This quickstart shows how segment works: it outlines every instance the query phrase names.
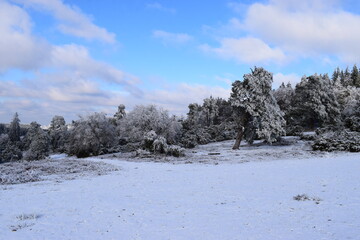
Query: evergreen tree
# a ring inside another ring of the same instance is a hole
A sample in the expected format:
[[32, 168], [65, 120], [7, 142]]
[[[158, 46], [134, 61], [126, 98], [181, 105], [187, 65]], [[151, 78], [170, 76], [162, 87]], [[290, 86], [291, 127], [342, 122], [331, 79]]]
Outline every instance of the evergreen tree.
[[214, 122], [219, 115], [219, 108], [217, 104], [217, 99], [216, 99], [211, 96], [208, 98], [204, 99], [203, 105], [203, 109], [205, 117], [205, 122], [207, 126], [210, 126], [214, 124]]
[[15, 113], [14, 117], [11, 123], [10, 124], [9, 131], [8, 136], [9, 134], [10, 141], [15, 142], [21, 141], [20, 140], [20, 120], [18, 116], [18, 113]]
[[343, 78], [342, 82], [343, 86], [347, 87], [348, 86], [352, 86], [353, 84], [352, 77], [351, 79], [351, 74], [348, 67], [345, 70], [344, 75], [343, 73]]
[[354, 65], [352, 70], [351, 73], [351, 80], [352, 84], [350, 85], [355, 86], [359, 77], [359, 70], [356, 65]]
[[352, 86], [359, 87], [360, 87], [360, 77], [359, 70], [356, 65], [354, 65], [352, 70], [351, 75]]
[[308, 77], [303, 77], [300, 83], [296, 85], [294, 99], [293, 97], [292, 106], [290, 114], [290, 124], [294, 126], [299, 125], [305, 128], [312, 129], [329, 125], [336, 125], [340, 120], [340, 107], [336, 97], [334, 89], [328, 76], [324, 74], [324, 76], [316, 74]]
[[[274, 92], [274, 96], [281, 110], [284, 114], [284, 119], [285, 119], [287, 123], [289, 123], [290, 118], [291, 106], [292, 100], [294, 96], [295, 92], [290, 83], [288, 83], [285, 87], [285, 84], [283, 82], [280, 87], [276, 90]], [[291, 130], [292, 128], [288, 125], [287, 125], [287, 133], [289, 130], [289, 126]]]
[[64, 117], [60, 116], [54, 116], [51, 122], [49, 130], [50, 139], [52, 150], [55, 152], [65, 152], [66, 150], [66, 143], [68, 135], [68, 133], [66, 123]]
[[7, 133], [7, 129], [5, 125], [6, 124], [0, 124], [0, 135], [3, 134]]
[[341, 76], [340, 68], [338, 66], [334, 71], [332, 77], [332, 82], [335, 83]]
[[251, 74], [244, 74], [244, 81], [235, 81], [232, 85], [232, 91], [230, 101], [236, 117], [235, 120], [238, 125], [238, 131], [235, 144], [234, 144], [233, 149], [238, 149], [243, 137], [251, 144], [256, 137], [263, 138], [268, 142], [273, 142], [277, 140], [277, 138], [285, 133], [283, 126], [286, 124], [282, 113], [273, 95], [272, 89], [273, 75], [264, 69], [255, 67]]
[[24, 159], [29, 160], [39, 160], [44, 158], [48, 156], [49, 155], [49, 151], [50, 141], [48, 134], [43, 130], [37, 122], [32, 122], [28, 131], [24, 139], [24, 143], [25, 147], [27, 150], [24, 155]]
[[125, 107], [125, 105], [121, 104], [118, 106], [118, 110], [114, 115], [114, 117], [116, 121], [120, 120], [126, 116]]

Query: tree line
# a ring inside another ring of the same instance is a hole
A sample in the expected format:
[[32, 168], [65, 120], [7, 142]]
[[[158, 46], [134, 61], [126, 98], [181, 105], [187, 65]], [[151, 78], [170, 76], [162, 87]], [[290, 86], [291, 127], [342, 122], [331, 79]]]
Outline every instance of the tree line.
[[111, 118], [102, 113], [94, 113], [67, 124], [62, 116], [54, 116], [48, 129], [42, 129], [38, 123], [32, 122], [27, 129], [21, 128], [17, 112], [8, 127], [0, 123], [0, 162], [22, 160], [33, 160], [45, 158], [51, 153], [65, 153], [79, 157], [85, 157], [117, 152], [130, 151], [135, 151], [139, 154], [162, 154], [176, 156], [182, 156], [185, 148], [192, 148], [198, 144], [235, 139], [233, 149], [238, 149], [243, 138], [250, 144], [256, 139], [262, 139], [269, 144], [279, 141], [283, 135], [299, 135], [304, 131], [311, 131], [317, 129], [335, 128], [343, 131], [360, 132], [360, 78], [359, 69], [354, 65], [352, 71], [335, 69], [331, 78], [326, 74], [320, 75], [303, 76], [300, 82], [293, 88], [290, 83], [284, 83], [276, 90], [272, 90], [273, 74], [260, 67], [255, 67], [250, 73], [243, 76], [243, 80], [238, 80], [233, 83], [229, 99], [215, 98], [211, 97], [204, 99], [202, 104], [194, 103], [189, 104], [186, 118], [173, 116], [167, 111], [154, 105], [137, 106], [127, 114], [124, 105], [120, 104], [116, 113]]

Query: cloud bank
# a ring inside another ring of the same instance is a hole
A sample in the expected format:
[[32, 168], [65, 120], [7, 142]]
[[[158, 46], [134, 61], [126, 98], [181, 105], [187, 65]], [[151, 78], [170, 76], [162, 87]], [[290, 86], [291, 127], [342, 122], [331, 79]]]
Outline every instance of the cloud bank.
[[360, 61], [360, 32], [356, 30], [356, 26], [360, 26], [360, 16], [342, 9], [340, 1], [332, 0], [320, 0], [316, 1], [308, 0], [301, 1], [289, 0], [272, 0], [266, 3], [254, 3], [245, 7], [244, 4], [233, 2], [227, 5], [236, 12], [243, 11], [245, 16], [230, 19], [228, 24], [221, 28], [236, 35], [243, 35], [237, 38], [220, 36], [219, 41], [220, 46], [216, 47], [207, 45], [201, 48], [207, 52], [211, 52], [222, 58], [230, 58], [241, 63], [249, 63], [253, 64], [270, 62], [276, 64], [281, 64], [298, 59], [335, 59], [340, 62], [352, 64]]

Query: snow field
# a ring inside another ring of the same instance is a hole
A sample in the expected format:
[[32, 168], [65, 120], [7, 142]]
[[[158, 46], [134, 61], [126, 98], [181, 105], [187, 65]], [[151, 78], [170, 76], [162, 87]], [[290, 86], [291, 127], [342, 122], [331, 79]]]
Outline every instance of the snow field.
[[[0, 239], [230, 239], [359, 239], [360, 231], [360, 183], [359, 178], [360, 154], [347, 154], [331, 154], [321, 158], [240, 163], [202, 164], [176, 164], [92, 159], [96, 161], [103, 161], [120, 166], [122, 170], [103, 176], [80, 179], [58, 183], [52, 181], [5, 186], [0, 187]], [[299, 194], [306, 194], [310, 197], [322, 199], [317, 203], [313, 201], [297, 201], [292, 198]], [[24, 218], [20, 215], [35, 217]]]

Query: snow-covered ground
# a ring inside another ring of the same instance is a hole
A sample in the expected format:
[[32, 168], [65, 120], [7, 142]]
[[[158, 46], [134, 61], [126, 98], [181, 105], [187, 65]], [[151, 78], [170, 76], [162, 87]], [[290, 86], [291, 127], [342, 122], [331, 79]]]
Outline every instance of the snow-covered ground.
[[[267, 146], [243, 147], [239, 152], [221, 148], [232, 144], [229, 141], [201, 146], [188, 152], [188, 157], [178, 160], [174, 165], [172, 159], [155, 162], [139, 159], [132, 161], [110, 157], [106, 159], [91, 158], [87, 161], [108, 163], [118, 166], [120, 170], [101, 176], [87, 176], [68, 181], [59, 182], [51, 180], [31, 183], [0, 186], [0, 239], [195, 239], [317, 239], [360, 239], [360, 153], [313, 153], [302, 143], [292, 146]], [[305, 194], [309, 197], [304, 201], [296, 201], [294, 196]], [[215, 152], [221, 155], [208, 155]]]

